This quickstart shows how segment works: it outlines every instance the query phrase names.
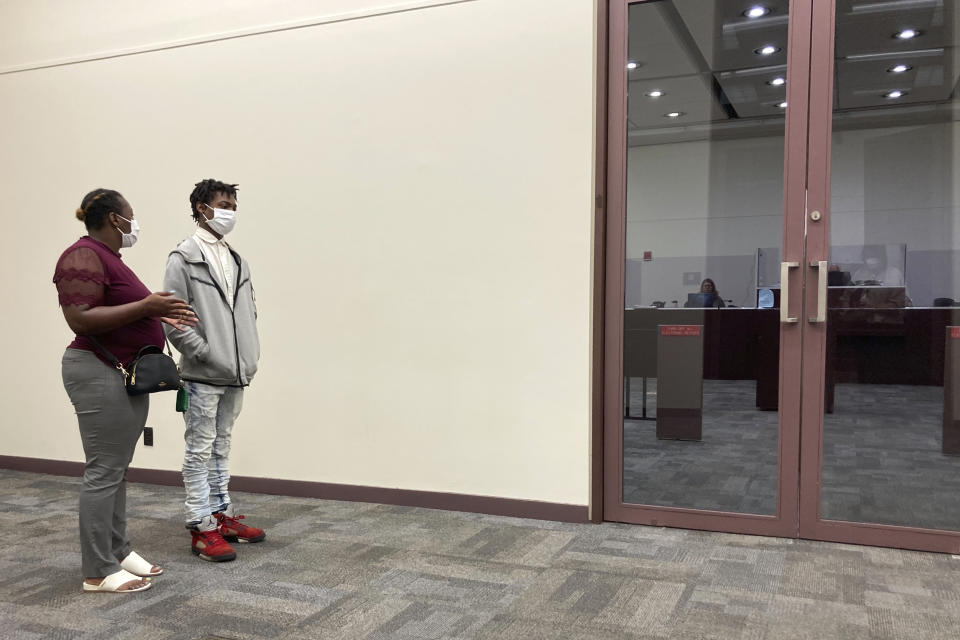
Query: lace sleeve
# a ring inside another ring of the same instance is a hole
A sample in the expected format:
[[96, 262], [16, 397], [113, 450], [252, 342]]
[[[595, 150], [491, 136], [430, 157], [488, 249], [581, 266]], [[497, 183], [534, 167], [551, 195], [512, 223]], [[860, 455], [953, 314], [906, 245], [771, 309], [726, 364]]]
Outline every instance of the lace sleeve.
[[60, 306], [81, 306], [96, 307], [103, 303], [106, 278], [101, 260], [94, 250], [84, 247], [79, 247], [61, 257], [56, 268], [53, 280], [57, 288]]

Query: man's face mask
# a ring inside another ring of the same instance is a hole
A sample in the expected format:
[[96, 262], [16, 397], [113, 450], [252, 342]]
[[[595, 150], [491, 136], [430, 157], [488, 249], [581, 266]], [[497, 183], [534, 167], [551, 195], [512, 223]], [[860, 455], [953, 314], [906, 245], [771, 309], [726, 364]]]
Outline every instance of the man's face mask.
[[214, 218], [206, 220], [207, 226], [216, 233], [222, 236], [225, 236], [234, 229], [237, 219], [237, 215], [235, 211], [227, 209], [218, 209], [205, 204], [205, 206], [213, 212]]

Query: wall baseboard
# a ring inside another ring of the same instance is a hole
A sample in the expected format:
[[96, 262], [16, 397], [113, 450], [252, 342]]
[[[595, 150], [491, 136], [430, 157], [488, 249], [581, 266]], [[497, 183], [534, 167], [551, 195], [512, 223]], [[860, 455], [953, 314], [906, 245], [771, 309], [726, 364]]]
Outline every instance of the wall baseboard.
[[[375, 503], [513, 517], [576, 523], [589, 523], [588, 506], [473, 495], [328, 483], [239, 476], [232, 476], [230, 480], [231, 489], [244, 492], [345, 501]], [[0, 468], [28, 472], [77, 477], [82, 475], [84, 463], [0, 455]], [[127, 481], [168, 486], [182, 486], [182, 475], [176, 471], [129, 468]]]

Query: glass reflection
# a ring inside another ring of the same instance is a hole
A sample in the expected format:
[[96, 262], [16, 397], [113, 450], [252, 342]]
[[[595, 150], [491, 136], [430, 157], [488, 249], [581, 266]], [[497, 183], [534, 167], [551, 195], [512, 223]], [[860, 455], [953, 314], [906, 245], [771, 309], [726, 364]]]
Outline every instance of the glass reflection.
[[771, 257], [778, 260], [782, 229], [788, 1], [767, 2], [763, 14], [748, 15], [743, 3], [665, 0], [629, 6], [627, 215], [624, 359], [625, 390], [623, 500], [630, 503], [774, 515], [776, 511], [778, 438], [777, 399], [779, 274], [766, 278], [761, 272]]
[[952, 420], [944, 421], [944, 403], [952, 394], [944, 391], [945, 358], [952, 341], [946, 338], [948, 326], [960, 324], [960, 259], [955, 189], [958, 182], [957, 141], [957, 1], [865, 3], [841, 0], [836, 7], [836, 56], [832, 164], [831, 243], [828, 300], [828, 337], [821, 505], [822, 518], [960, 530], [960, 447], [951, 447]]

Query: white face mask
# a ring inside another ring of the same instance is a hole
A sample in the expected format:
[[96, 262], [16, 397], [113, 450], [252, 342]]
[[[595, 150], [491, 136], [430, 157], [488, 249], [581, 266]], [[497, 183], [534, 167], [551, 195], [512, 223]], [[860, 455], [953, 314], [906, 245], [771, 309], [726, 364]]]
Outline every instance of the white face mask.
[[121, 219], [130, 223], [131, 229], [130, 233], [125, 233], [118, 227], [114, 227], [122, 233], [121, 248], [130, 248], [134, 246], [138, 239], [140, 229], [138, 222], [134, 219], [127, 219], [116, 214]]
[[225, 236], [234, 229], [237, 219], [237, 215], [235, 211], [227, 209], [219, 209], [204, 205], [209, 209], [213, 211], [215, 217], [206, 220], [207, 226], [213, 231], [221, 236]]

